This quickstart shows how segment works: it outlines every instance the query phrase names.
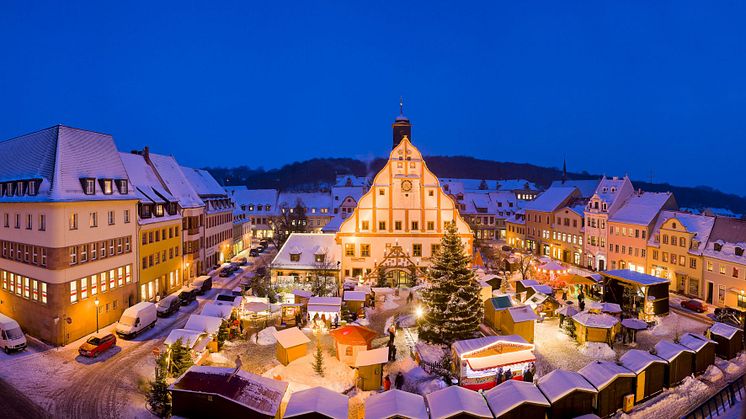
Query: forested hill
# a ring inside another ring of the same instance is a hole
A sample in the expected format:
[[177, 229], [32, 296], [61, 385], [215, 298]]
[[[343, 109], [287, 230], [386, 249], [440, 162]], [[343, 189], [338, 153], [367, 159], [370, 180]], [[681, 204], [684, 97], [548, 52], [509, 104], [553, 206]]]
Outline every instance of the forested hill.
[[[337, 174], [353, 174], [359, 176], [372, 175], [382, 168], [386, 161], [383, 157], [368, 162], [347, 158], [318, 158], [286, 165], [278, 169], [266, 170], [260, 168], [255, 169], [244, 166], [232, 168], [206, 168], [222, 184], [228, 186], [245, 185], [252, 189], [275, 188], [285, 191], [308, 191], [328, 188], [332, 184]], [[492, 161], [463, 156], [430, 156], [425, 158], [428, 166], [438, 177], [485, 179], [511, 179], [520, 178], [528, 180], [546, 188], [553, 180], [561, 179], [561, 170], [556, 168], [543, 167], [530, 164]], [[746, 214], [746, 197], [725, 193], [706, 186], [686, 187], [633, 180], [635, 187], [648, 191], [670, 191], [674, 193], [679, 206], [691, 208], [725, 208], [740, 214]], [[568, 172], [568, 179], [594, 179], [602, 176], [585, 172], [575, 173]]]

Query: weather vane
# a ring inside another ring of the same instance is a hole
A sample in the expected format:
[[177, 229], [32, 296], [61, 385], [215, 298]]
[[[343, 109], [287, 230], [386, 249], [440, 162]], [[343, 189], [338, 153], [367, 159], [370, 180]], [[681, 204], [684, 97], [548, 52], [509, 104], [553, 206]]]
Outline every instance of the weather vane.
[[403, 96], [400, 96], [400, 115], [404, 116], [403, 115]]

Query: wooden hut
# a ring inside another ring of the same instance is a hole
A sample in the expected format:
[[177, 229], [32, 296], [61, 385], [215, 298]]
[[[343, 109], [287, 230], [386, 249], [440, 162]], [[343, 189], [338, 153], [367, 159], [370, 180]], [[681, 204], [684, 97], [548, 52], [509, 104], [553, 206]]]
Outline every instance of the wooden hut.
[[513, 378], [521, 379], [523, 372], [531, 363], [535, 362], [535, 357], [533, 353], [534, 345], [528, 342], [520, 336], [514, 335], [506, 336], [486, 336], [479, 338], [455, 341], [451, 347], [454, 368], [460, 385], [473, 390], [488, 389], [495, 386], [498, 378], [496, 374], [510, 370]]
[[350, 312], [360, 314], [364, 314], [363, 308], [365, 304], [366, 300], [366, 295], [364, 291], [345, 291], [343, 298], [344, 304]]
[[534, 331], [535, 321], [540, 317], [528, 306], [521, 306], [517, 307], [512, 307], [505, 310], [505, 314], [501, 317], [500, 332], [509, 335], [517, 335], [523, 337], [527, 342], [532, 343], [534, 342]]
[[393, 389], [388, 391], [371, 395], [366, 401], [365, 406], [365, 419], [382, 419], [393, 418], [416, 419], [428, 418], [428, 414], [425, 405], [424, 399], [422, 396], [396, 389]]
[[504, 419], [514, 419], [545, 418], [551, 405], [542, 392], [532, 383], [514, 380], [508, 380], [489, 390], [484, 393], [484, 397], [495, 418]]
[[347, 419], [349, 414], [348, 397], [323, 387], [315, 387], [299, 391], [292, 393], [282, 418], [315, 419], [319, 418], [342, 419]]
[[694, 351], [693, 372], [697, 375], [703, 373], [710, 365], [714, 364], [715, 358], [715, 354], [717, 343], [713, 340], [701, 335], [696, 335], [691, 333], [687, 333], [680, 337], [679, 344], [680, 344]]
[[299, 329], [295, 327], [289, 328], [275, 332], [274, 335], [277, 341], [276, 345], [276, 357], [283, 365], [287, 365], [294, 360], [302, 357], [306, 355], [310, 339]]
[[294, 304], [300, 304], [304, 307], [306, 307], [309, 299], [313, 296], [313, 293], [309, 291], [298, 289], [294, 289], [292, 293], [294, 297]]
[[694, 351], [686, 347], [670, 341], [662, 340], [655, 345], [654, 350], [654, 354], [667, 362], [665, 370], [665, 376], [664, 381], [666, 387], [673, 387], [693, 372], [694, 358]]
[[236, 373], [235, 368], [228, 368], [197, 366], [192, 366], [169, 387], [172, 397], [173, 415], [187, 417], [231, 417], [280, 418], [280, 406], [289, 383], [259, 376], [239, 369]]
[[623, 366], [611, 361], [594, 361], [582, 368], [577, 372], [595, 387], [598, 392], [596, 399], [596, 411], [599, 417], [606, 417], [611, 415], [618, 410], [623, 408], [625, 404], [625, 398], [630, 397], [632, 403], [634, 400], [636, 378], [635, 374]]
[[708, 329], [708, 334], [709, 338], [717, 342], [716, 348], [716, 355], [723, 359], [731, 359], [737, 356], [737, 354], [743, 350], [743, 344], [744, 334], [743, 330], [724, 323], [716, 323]]
[[[515, 291], [517, 298], [522, 302], [528, 298], [527, 294], [529, 293], [530, 287], [540, 285], [538, 281], [530, 279], [525, 279], [523, 280], [519, 280], [515, 282]], [[535, 290], [530, 290], [531, 294], [535, 293]]]
[[549, 418], [563, 418], [574, 417], [585, 414], [593, 413], [595, 400], [597, 392], [595, 388], [582, 376], [576, 372], [557, 369], [541, 377], [538, 381], [537, 386], [541, 391], [550, 403], [549, 414]]
[[498, 330], [500, 327], [502, 316], [506, 309], [513, 307], [513, 303], [511, 297], [507, 295], [499, 295], [501, 296], [496, 296], [484, 301], [484, 319], [487, 324]]
[[337, 358], [348, 366], [353, 366], [358, 353], [370, 349], [372, 340], [377, 336], [376, 332], [363, 326], [355, 325], [349, 325], [330, 331], [330, 334], [334, 340]]
[[638, 403], [661, 392], [664, 388], [665, 380], [666, 361], [648, 352], [635, 349], [631, 349], [621, 356], [620, 361], [624, 367], [635, 373], [636, 377], [635, 399], [635, 403]]
[[377, 349], [367, 350], [358, 352], [355, 360], [354, 367], [357, 368], [358, 374], [357, 384], [360, 389], [364, 391], [374, 390], [378, 390], [382, 387], [383, 371], [383, 367], [388, 361], [388, 347], [375, 348]]
[[489, 283], [485, 281], [480, 279], [478, 282], [480, 286], [480, 291], [479, 293], [481, 301], [485, 301], [491, 298], [492, 298], [493, 288]]
[[572, 317], [575, 327], [576, 338], [579, 343], [592, 342], [603, 342], [611, 345], [620, 329], [619, 320], [615, 317], [605, 313], [600, 313], [589, 311], [584, 311], [577, 314]]
[[430, 418], [435, 419], [444, 419], [457, 418], [461, 419], [474, 418], [492, 418], [493, 416], [484, 398], [480, 393], [457, 386], [450, 386], [428, 394], [425, 397], [430, 413]]
[[632, 313], [645, 320], [649, 320], [655, 316], [667, 314], [669, 310], [669, 292], [670, 280], [626, 269], [602, 272], [604, 288], [603, 295], [604, 302], [617, 303], [625, 313]]

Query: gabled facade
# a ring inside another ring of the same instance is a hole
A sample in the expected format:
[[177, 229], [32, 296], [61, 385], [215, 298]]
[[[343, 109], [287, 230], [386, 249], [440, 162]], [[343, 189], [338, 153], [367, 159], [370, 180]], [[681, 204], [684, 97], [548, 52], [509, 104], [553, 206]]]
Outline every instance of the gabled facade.
[[714, 224], [709, 239], [703, 252], [704, 262], [704, 298], [707, 303], [723, 307], [731, 307], [746, 311], [746, 220], [719, 216], [714, 218]]
[[608, 178], [604, 176], [599, 183], [585, 210], [584, 251], [585, 255], [584, 265], [596, 270], [602, 271], [608, 269], [608, 254], [607, 250], [608, 236], [608, 224], [609, 216], [618, 210], [623, 204], [634, 192], [634, 187], [627, 176], [620, 178], [616, 177]]
[[552, 186], [540, 195], [534, 200], [526, 204], [525, 211], [525, 248], [531, 252], [545, 256], [551, 256], [551, 240], [553, 228], [555, 222], [554, 218], [556, 210], [570, 205], [573, 201], [581, 198], [580, 190], [572, 186]]
[[325, 225], [333, 218], [335, 206], [331, 195], [327, 192], [281, 192], [278, 197], [278, 210], [294, 212], [299, 204], [305, 211], [306, 224], [305, 230], [309, 232], [321, 232]]

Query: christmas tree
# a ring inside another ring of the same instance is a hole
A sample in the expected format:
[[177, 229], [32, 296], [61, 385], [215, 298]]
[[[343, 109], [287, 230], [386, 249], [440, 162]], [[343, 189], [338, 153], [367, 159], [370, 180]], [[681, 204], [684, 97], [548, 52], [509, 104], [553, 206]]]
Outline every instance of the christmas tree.
[[227, 321], [223, 320], [219, 328], [217, 336], [218, 348], [219, 349], [221, 349], [226, 339], [227, 340], [229, 336], [229, 325]]
[[317, 339], [316, 346], [316, 351], [314, 355], [313, 369], [319, 376], [324, 377], [324, 366], [323, 353], [321, 345], [320, 339]]
[[171, 399], [166, 381], [166, 377], [168, 373], [168, 354], [164, 352], [156, 359], [155, 374], [155, 380], [150, 382], [150, 389], [147, 395], [147, 403], [150, 411], [157, 416], [162, 417], [169, 417], [171, 410]]
[[424, 317], [419, 329], [419, 336], [427, 342], [439, 344], [450, 344], [455, 341], [474, 337], [483, 318], [483, 307], [480, 297], [480, 287], [469, 265], [469, 257], [466, 253], [455, 223], [448, 223], [439, 251], [433, 257], [432, 265], [428, 271], [428, 285], [422, 292], [422, 300], [424, 304]]
[[194, 364], [188, 348], [183, 345], [181, 338], [179, 338], [170, 346], [171, 356], [171, 360], [170, 371], [172, 376], [177, 377], [181, 375], [190, 367]]

